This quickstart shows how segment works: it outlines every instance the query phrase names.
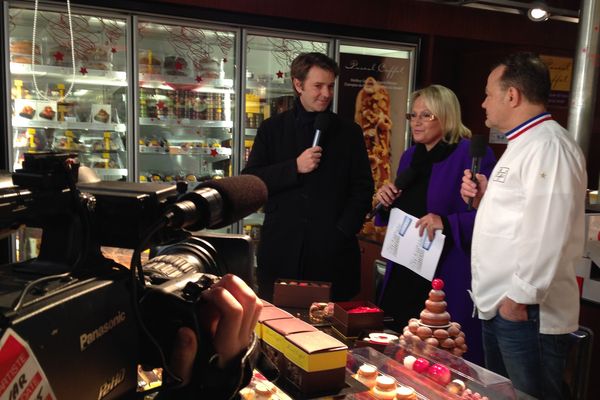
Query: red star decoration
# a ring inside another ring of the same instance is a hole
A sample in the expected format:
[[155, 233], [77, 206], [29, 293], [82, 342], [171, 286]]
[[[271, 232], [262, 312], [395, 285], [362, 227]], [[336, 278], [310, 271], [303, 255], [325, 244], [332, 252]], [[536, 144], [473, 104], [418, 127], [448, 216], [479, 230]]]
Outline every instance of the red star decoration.
[[175, 69], [178, 70], [179, 70], [183, 69], [183, 65], [180, 61], [176, 61], [175, 65]]
[[218, 155], [218, 153], [216, 149], [214, 148], [213, 147], [210, 151], [210, 155], [214, 157]]
[[161, 110], [165, 107], [165, 103], [161, 100], [157, 102], [157, 108]]
[[228, 59], [227, 58], [223, 58], [223, 62], [226, 63], [228, 62]]
[[87, 74], [88, 72], [86, 67], [81, 67], [79, 72], [83, 75]]
[[112, 47], [111, 50], [112, 53], [116, 53], [117, 51], [118, 50], [114, 47]]
[[277, 78], [283, 78], [284, 73], [283, 72], [279, 70], [276, 74], [277, 76]]
[[54, 53], [53, 56], [54, 57], [56, 61], [63, 61], [64, 57], [64, 54], [62, 52], [58, 51]]
[[203, 80], [203, 78], [201, 76], [197, 75], [195, 79], [197, 83], [198, 82], [202, 82]]

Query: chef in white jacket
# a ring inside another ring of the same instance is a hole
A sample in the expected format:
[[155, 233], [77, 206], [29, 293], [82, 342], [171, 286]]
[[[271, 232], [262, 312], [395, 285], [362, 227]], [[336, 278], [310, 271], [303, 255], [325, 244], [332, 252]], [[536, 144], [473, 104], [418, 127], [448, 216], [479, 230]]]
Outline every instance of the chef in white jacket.
[[578, 329], [579, 295], [574, 268], [583, 254], [585, 199], [587, 177], [584, 157], [581, 150], [566, 130], [553, 120], [545, 107], [551, 87], [548, 69], [538, 57], [530, 53], [520, 53], [509, 56], [494, 68], [488, 77], [485, 99], [482, 106], [486, 111], [486, 126], [502, 131], [508, 140], [507, 148], [496, 165], [488, 182], [484, 175], [477, 174], [478, 185], [472, 181], [470, 171], [466, 169], [460, 193], [466, 201], [471, 200], [477, 209], [472, 245], [472, 287], [474, 302], [482, 320], [486, 367], [510, 378], [516, 388], [540, 399], [560, 399], [563, 375], [569, 348], [568, 334]]

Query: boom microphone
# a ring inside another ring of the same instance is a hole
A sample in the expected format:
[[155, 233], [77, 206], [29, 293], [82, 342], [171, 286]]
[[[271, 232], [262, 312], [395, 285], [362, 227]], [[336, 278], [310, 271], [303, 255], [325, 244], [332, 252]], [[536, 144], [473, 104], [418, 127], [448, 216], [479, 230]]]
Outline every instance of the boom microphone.
[[322, 132], [326, 131], [328, 128], [331, 120], [329, 112], [323, 112], [318, 114], [315, 120], [315, 135], [313, 140], [312, 147], [318, 146]]
[[214, 179], [201, 184], [193, 191], [185, 194], [172, 206], [167, 214], [170, 227], [179, 228], [185, 228], [191, 231], [197, 231], [205, 228], [216, 229], [227, 226], [252, 213], [262, 206], [267, 200], [267, 187], [261, 179], [252, 175], [242, 175], [220, 179]]
[[[405, 170], [399, 173], [394, 183], [394, 186], [401, 191], [405, 189], [410, 186], [417, 176], [417, 172], [410, 167]], [[380, 202], [375, 206], [367, 216], [367, 219], [372, 219], [384, 206], [384, 204]]]
[[[472, 158], [471, 172], [472, 176], [472, 181], [478, 185], [478, 182], [476, 178], [476, 174], [480, 172], [481, 161], [484, 156], [486, 152], [487, 140], [486, 136], [482, 135], [474, 135], [471, 139], [469, 153]], [[468, 199], [468, 210], [472, 210], [473, 197]]]

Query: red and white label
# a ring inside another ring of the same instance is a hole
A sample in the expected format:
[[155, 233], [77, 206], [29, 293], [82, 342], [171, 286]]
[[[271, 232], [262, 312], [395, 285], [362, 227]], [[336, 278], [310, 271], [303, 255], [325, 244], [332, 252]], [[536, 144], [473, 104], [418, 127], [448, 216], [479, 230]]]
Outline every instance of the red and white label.
[[0, 400], [27, 400], [31, 399], [40, 400], [55, 400], [56, 398], [42, 369], [27, 343], [21, 338], [12, 329], [8, 328], [0, 340]]

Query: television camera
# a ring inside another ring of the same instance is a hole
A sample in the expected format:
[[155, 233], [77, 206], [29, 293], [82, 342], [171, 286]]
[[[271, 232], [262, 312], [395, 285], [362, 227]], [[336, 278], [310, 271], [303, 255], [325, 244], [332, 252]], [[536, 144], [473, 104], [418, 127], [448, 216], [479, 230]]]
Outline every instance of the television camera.
[[[0, 231], [6, 235], [22, 225], [42, 228], [42, 238], [38, 258], [0, 267], [0, 353], [8, 337], [22, 339], [29, 348], [58, 399], [111, 399], [136, 397], [138, 364], [164, 368], [163, 381], [169, 380], [168, 359], [171, 343], [178, 328], [183, 325], [193, 328], [201, 338], [203, 334], [198, 311], [199, 294], [225, 273], [235, 273], [252, 286], [252, 251], [249, 237], [242, 235], [191, 234], [205, 228], [225, 227], [256, 210], [267, 200], [266, 187], [260, 179], [252, 176], [241, 176], [205, 182], [190, 190], [181, 184], [103, 182], [96, 178], [91, 170], [79, 165], [76, 154], [52, 153], [26, 153], [22, 168], [11, 175], [13, 184], [0, 188]], [[0, 370], [7, 372], [0, 380], [0, 397], [7, 393], [16, 400], [27, 388], [21, 386], [32, 377], [12, 376], [19, 373], [19, 367], [3, 360]], [[101, 245], [133, 249], [130, 269], [102, 255]], [[211, 355], [211, 346], [201, 339], [196, 364], [207, 362]], [[141, 255], [145, 249], [152, 249], [149, 260], [142, 266]]]

